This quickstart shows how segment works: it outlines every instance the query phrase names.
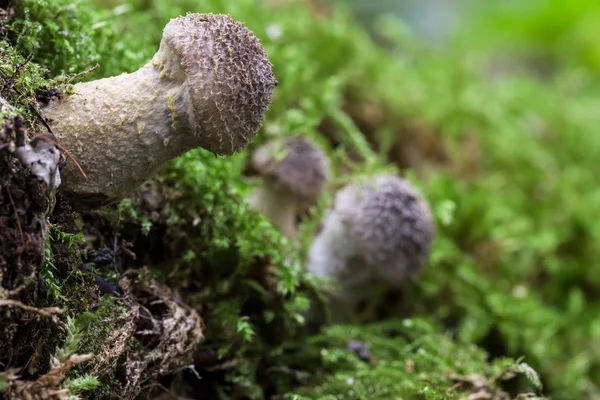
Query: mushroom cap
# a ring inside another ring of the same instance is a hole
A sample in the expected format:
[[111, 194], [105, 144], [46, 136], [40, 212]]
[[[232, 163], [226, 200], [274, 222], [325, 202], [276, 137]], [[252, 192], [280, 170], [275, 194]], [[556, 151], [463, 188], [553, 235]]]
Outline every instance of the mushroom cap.
[[391, 283], [401, 283], [408, 278], [413, 280], [425, 266], [430, 252], [435, 230], [429, 207], [417, 190], [407, 181], [397, 176], [379, 175], [362, 184], [351, 184], [337, 193], [335, 203], [335, 211], [340, 213], [355, 246], [357, 254], [368, 264], [376, 269], [378, 275]]
[[300, 135], [279, 140], [275, 140], [261, 146], [254, 152], [252, 162], [254, 168], [267, 178], [272, 180], [277, 184], [288, 190], [301, 199], [307, 202], [314, 202], [322, 192], [328, 177], [329, 164], [326, 154], [313, 142]]
[[185, 76], [196, 125], [196, 133], [200, 142], [200, 146], [216, 154], [228, 155], [240, 150], [252, 141], [261, 126], [264, 114], [269, 106], [273, 89], [278, 84], [272, 72], [272, 66], [258, 38], [240, 22], [235, 21], [228, 15], [198, 14], [191, 13], [171, 20], [164, 28], [161, 48], [166, 45], [172, 55], [176, 57]]

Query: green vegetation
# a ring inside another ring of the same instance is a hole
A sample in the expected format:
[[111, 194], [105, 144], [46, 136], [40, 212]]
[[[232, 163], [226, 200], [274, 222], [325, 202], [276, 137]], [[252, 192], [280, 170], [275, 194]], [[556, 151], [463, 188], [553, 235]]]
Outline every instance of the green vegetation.
[[[527, 375], [530, 380], [532, 392], [542, 388], [536, 373], [526, 364], [506, 359], [496, 359], [491, 366], [486, 361], [487, 355], [474, 345], [455, 341], [447, 335], [442, 334], [427, 321], [418, 319], [408, 319], [401, 321], [393, 321], [359, 327], [335, 326], [325, 329], [323, 334], [313, 337], [302, 356], [319, 359], [322, 366], [316, 373], [321, 374], [318, 386], [299, 389], [304, 395], [286, 395], [290, 399], [322, 398], [341, 399], [395, 399], [399, 397], [414, 398], [417, 393], [424, 399], [460, 399], [465, 397], [464, 388], [476, 387], [480, 392], [505, 398], [503, 393], [495, 387], [499, 381], [511, 379], [520, 374]], [[367, 350], [361, 348], [358, 352], [362, 357], [348, 350], [348, 337], [353, 337], [355, 347], [368, 346]]]
[[[595, 39], [599, 35], [600, 9], [596, 1], [590, 0], [580, 0], [572, 2], [565, 2], [558, 0], [532, 0], [523, 5], [515, 2], [492, 1], [476, 8], [474, 18], [477, 23], [470, 24], [464, 32], [472, 39], [466, 39], [473, 44], [478, 42], [487, 48], [491, 46], [505, 52], [518, 52], [520, 57], [538, 63], [540, 69], [563, 67], [588, 69], [596, 73], [600, 72], [600, 52]], [[473, 33], [478, 33], [478, 39], [473, 40]]]
[[[184, 379], [174, 380], [173, 391], [200, 390], [226, 398], [263, 398], [268, 392], [292, 399], [415, 398], [438, 399], [459, 398], [482, 389], [502, 396], [531, 393], [567, 400], [600, 397], [600, 279], [593, 269], [600, 254], [600, 227], [594, 220], [600, 212], [600, 177], [595, 172], [600, 146], [598, 134], [598, 47], [591, 39], [600, 9], [591, 1], [555, 8], [559, 2], [534, 2], [516, 13], [500, 7], [487, 27], [467, 23], [460, 38], [442, 52], [433, 52], [387, 18], [378, 23], [379, 48], [341, 6], [320, 15], [305, 4], [261, 5], [256, 0], [146, 0], [103, 2], [22, 0], [0, 38], [0, 70], [12, 83], [0, 79], [0, 93], [30, 121], [34, 118], [28, 101], [41, 91], [69, 81], [88, 80], [135, 70], [153, 56], [166, 21], [185, 12], [226, 12], [245, 23], [261, 39], [273, 64], [279, 83], [263, 129], [249, 151], [272, 136], [306, 134], [324, 147], [332, 159], [334, 178], [327, 194], [303, 221], [300, 252], [244, 203], [256, 180], [245, 175], [248, 152], [221, 159], [198, 149], [178, 158], [118, 207], [106, 208], [67, 226], [52, 226], [42, 273], [50, 296], [37, 305], [67, 306], [68, 332], [64, 352], [98, 352], [109, 330], [128, 318], [121, 300], [104, 297], [98, 310], [90, 314], [87, 305], [100, 300], [91, 278], [78, 269], [83, 252], [79, 231], [92, 232], [91, 248], [111, 247], [116, 227], [138, 258], [122, 261], [122, 269], [148, 267], [138, 280], [143, 283], [152, 278], [174, 289], [204, 320], [202, 352], [219, 355], [207, 364], [195, 366], [205, 376], [200, 383]], [[318, 332], [306, 324], [307, 310], [322, 307], [317, 281], [303, 272], [303, 258], [322, 215], [336, 189], [349, 180], [386, 168], [402, 172], [422, 189], [434, 209], [439, 232], [429, 266], [417, 284], [401, 293], [385, 293], [350, 325], [324, 327]], [[512, 31], [511, 40], [528, 55], [553, 57], [552, 72], [543, 79], [531, 73], [498, 73], [490, 67], [492, 55], [502, 54], [510, 65], [520, 65], [522, 59], [499, 52], [498, 30]], [[97, 367], [77, 366], [63, 386], [101, 398], [119, 392], [120, 384], [110, 366]], [[67, 245], [68, 277], [55, 277], [52, 244]], [[371, 358], [365, 362], [346, 347], [351, 339], [369, 345]], [[48, 332], [40, 336], [48, 358], [58, 346]], [[144, 342], [132, 337], [127, 343], [133, 349], [144, 348]], [[107, 279], [114, 278], [110, 271], [97, 269]], [[99, 63], [99, 68], [88, 74], [81, 74]]]

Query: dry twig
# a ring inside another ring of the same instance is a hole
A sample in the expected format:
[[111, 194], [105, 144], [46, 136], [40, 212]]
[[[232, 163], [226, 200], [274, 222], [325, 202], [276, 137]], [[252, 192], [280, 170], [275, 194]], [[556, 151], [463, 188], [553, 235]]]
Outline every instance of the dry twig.
[[61, 322], [57, 315], [62, 313], [65, 311], [58, 307], [52, 307], [38, 308], [31, 306], [26, 305], [19, 301], [6, 299], [0, 299], [0, 306], [17, 307], [27, 311], [33, 312], [38, 314], [44, 316], [51, 318], [55, 323], [61, 323]]

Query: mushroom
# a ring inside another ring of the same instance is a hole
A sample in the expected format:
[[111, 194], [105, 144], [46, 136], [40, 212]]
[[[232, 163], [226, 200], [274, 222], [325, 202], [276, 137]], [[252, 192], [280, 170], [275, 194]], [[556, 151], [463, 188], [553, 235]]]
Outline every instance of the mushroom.
[[252, 163], [254, 168], [263, 176], [264, 180], [262, 185], [250, 198], [249, 202], [251, 207], [265, 215], [277, 229], [292, 239], [297, 233], [296, 219], [299, 214], [307, 209], [316, 202], [324, 187], [328, 177], [329, 164], [326, 155], [316, 144], [301, 136], [297, 136], [269, 142], [257, 149], [253, 155]]
[[[56, 138], [50, 134], [42, 134], [35, 137], [27, 144], [26, 131], [24, 128], [24, 120], [6, 100], [0, 97], [0, 111], [5, 110], [9, 113], [15, 116], [8, 125], [11, 131], [15, 131], [15, 143], [9, 142], [8, 149], [20, 160], [22, 164], [30, 169], [33, 175], [37, 177], [40, 181], [44, 182], [48, 191], [53, 192], [61, 183], [60, 173], [58, 169], [60, 154], [56, 146]], [[0, 130], [0, 136], [4, 133]]]
[[29, 167], [33, 175], [45, 183], [48, 192], [52, 192], [61, 185], [61, 180], [60, 173], [58, 169], [60, 154], [59, 150], [55, 147], [56, 139], [53, 135], [46, 134], [35, 137], [29, 144], [25, 143], [24, 133], [22, 133], [23, 138], [19, 138], [19, 133], [17, 136], [17, 145], [15, 153], [17, 157], [25, 166]]
[[314, 276], [334, 278], [339, 284], [341, 289], [335, 299], [348, 306], [352, 306], [371, 294], [371, 290], [380, 287], [400, 286], [405, 282], [414, 280], [425, 266], [429, 255], [435, 231], [429, 206], [414, 187], [408, 182], [400, 177], [387, 175], [378, 175], [361, 184], [350, 184], [336, 194], [334, 207], [324, 218], [321, 231], [315, 239], [309, 251], [307, 268]]
[[272, 73], [272, 67], [262, 46], [253, 33], [228, 15], [189, 14], [171, 20], [165, 27], [159, 49], [150, 62], [135, 72], [74, 85], [74, 93], [51, 98], [44, 108], [44, 113], [49, 125], [61, 144], [75, 155], [87, 176], [86, 180], [72, 164], [63, 169], [63, 191], [76, 194], [78, 199], [101, 204], [123, 197], [148, 178], [163, 164], [191, 149], [201, 147], [219, 155], [229, 155], [244, 148], [254, 138], [269, 105], [273, 89], [278, 84]]

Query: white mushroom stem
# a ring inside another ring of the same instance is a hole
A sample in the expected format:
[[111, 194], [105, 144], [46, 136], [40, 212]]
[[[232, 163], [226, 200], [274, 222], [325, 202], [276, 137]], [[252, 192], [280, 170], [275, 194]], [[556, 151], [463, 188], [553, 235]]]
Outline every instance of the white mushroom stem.
[[266, 178], [263, 185], [254, 192], [249, 199], [249, 203], [251, 207], [262, 214], [271, 221], [272, 225], [279, 229], [283, 234], [289, 238], [295, 238], [297, 234], [297, 228], [296, 219], [300, 202], [297, 196], [280, 185]]
[[136, 72], [74, 85], [75, 93], [53, 101], [43, 110], [62, 146], [74, 154], [89, 178], [84, 180], [74, 165], [68, 165], [63, 172], [63, 180], [66, 190], [79, 193], [104, 194], [109, 198], [119, 197], [130, 191], [154, 173], [160, 165], [198, 145], [195, 131], [196, 123], [185, 82], [185, 76], [166, 49], [162, 46], [151, 61]]
[[322, 229], [315, 239], [309, 251], [307, 269], [310, 273], [318, 277], [334, 279], [339, 285], [339, 291], [334, 297], [346, 307], [355, 305], [364, 295], [364, 288], [366, 281], [369, 281], [372, 274], [372, 269], [368, 268], [360, 256], [357, 246], [344, 223], [342, 214], [334, 210], [330, 210], [323, 220]]

